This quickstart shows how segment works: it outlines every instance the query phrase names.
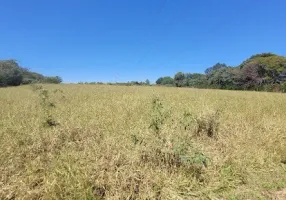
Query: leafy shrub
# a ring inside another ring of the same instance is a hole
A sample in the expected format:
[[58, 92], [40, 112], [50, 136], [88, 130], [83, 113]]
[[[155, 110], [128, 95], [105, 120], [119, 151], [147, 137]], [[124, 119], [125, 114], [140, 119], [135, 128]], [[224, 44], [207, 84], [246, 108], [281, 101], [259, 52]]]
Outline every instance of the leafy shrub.
[[273, 84], [267, 84], [263, 86], [263, 90], [267, 92], [272, 92], [274, 87], [273, 88]]
[[285, 82], [281, 84], [280, 87], [280, 91], [284, 93], [286, 92], [286, 82]]
[[183, 117], [180, 121], [180, 123], [182, 126], [184, 130], [189, 130], [193, 128], [196, 121], [196, 118], [192, 113], [185, 111], [183, 115]]
[[162, 148], [158, 147], [154, 149], [146, 150], [141, 153], [141, 161], [144, 163], [151, 163], [162, 168], [166, 168], [169, 170], [175, 170], [179, 168], [192, 175], [192, 176], [201, 180], [202, 178], [203, 169], [208, 166], [209, 158], [207, 157], [201, 152], [193, 150], [191, 146], [184, 141], [181, 141], [172, 147]]

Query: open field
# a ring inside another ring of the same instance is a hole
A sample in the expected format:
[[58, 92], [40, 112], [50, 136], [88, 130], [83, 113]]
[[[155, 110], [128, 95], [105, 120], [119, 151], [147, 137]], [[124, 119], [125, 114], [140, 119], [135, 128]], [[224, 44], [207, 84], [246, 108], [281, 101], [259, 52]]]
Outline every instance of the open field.
[[149, 199], [276, 199], [285, 199], [286, 177], [286, 95], [278, 93], [265, 93], [236, 91], [204, 90], [183, 88], [110, 86], [106, 85], [43, 85], [43, 88], [36, 86], [25, 86], [0, 89], [0, 199]]

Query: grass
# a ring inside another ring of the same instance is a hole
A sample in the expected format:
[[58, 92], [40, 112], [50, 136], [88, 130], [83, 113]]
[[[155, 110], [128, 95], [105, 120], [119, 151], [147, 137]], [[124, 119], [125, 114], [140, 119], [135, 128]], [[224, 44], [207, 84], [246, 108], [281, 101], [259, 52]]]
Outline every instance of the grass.
[[25, 86], [0, 89], [0, 199], [170, 199], [271, 199], [271, 194], [285, 187], [286, 177], [286, 95], [278, 93], [208, 90], [181, 88], [109, 86], [105, 85], [44, 85], [42, 86]]

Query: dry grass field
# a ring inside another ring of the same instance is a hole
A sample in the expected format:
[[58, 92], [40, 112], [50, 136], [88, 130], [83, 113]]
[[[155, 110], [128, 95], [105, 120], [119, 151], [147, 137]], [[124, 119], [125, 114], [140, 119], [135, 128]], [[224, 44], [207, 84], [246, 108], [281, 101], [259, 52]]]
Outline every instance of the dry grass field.
[[190, 89], [186, 88], [112, 86], [106, 85], [45, 85], [41, 86], [25, 86], [0, 89], [0, 199], [117, 199], [231, 199], [285, 199], [286, 177], [286, 94], [276, 93]]

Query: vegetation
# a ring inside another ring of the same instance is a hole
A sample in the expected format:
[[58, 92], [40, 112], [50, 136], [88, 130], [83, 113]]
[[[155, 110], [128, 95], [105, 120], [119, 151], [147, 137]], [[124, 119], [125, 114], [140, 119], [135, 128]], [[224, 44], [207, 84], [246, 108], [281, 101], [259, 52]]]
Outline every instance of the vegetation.
[[[156, 82], [157, 85], [182, 87], [205, 88], [227, 89], [232, 90], [247, 90], [270, 91], [275, 91], [286, 92], [286, 57], [280, 56], [270, 53], [255, 54], [238, 66], [234, 67], [229, 66], [224, 63], [218, 63], [213, 66], [206, 69], [205, 74], [193, 73], [187, 73], [179, 72], [174, 75], [174, 78], [167, 76], [158, 78]], [[11, 86], [15, 86], [34, 83], [61, 83], [62, 79], [58, 76], [52, 77], [46, 77], [40, 74], [28, 70], [19, 66], [15, 60], [2, 60], [0, 63], [0, 87]], [[135, 81], [116, 83], [106, 83], [109, 85], [123, 85], [127, 86], [152, 85], [148, 79], [144, 82]], [[105, 84], [100, 82], [81, 82], [78, 84]]]
[[148, 79], [144, 82], [137, 81], [123, 82], [116, 82], [114, 83], [110, 82], [106, 83], [100, 82], [80, 82], [77, 84], [92, 84], [92, 85], [96, 84], [100, 85], [105, 84], [110, 85], [114, 85], [129, 86], [147, 86], [151, 85], [150, 81]]
[[123, 83], [107, 83], [95, 82], [65, 85], [47, 84], [41, 83], [62, 83], [61, 77], [47, 77], [19, 66], [15, 60], [0, 60], [0, 86], [22, 86], [0, 89], [0, 199], [86, 199], [90, 200], [103, 199], [237, 199], [286, 199], [286, 140], [285, 136], [286, 124], [286, 96], [280, 93], [210, 90], [199, 90], [194, 88], [214, 88], [234, 90], [250, 90], [286, 92], [286, 58], [270, 53], [253, 55], [235, 68], [220, 62], [205, 70], [205, 74], [177, 72], [173, 78], [168, 76], [159, 78], [155, 84], [174, 87], [142, 87], [151, 85], [149, 80], [142, 82], [134, 81]]
[[236, 67], [230, 67], [223, 63], [218, 63], [211, 67], [206, 69], [204, 74], [194, 74], [178, 72], [178, 73], [174, 75], [174, 78], [168, 77], [162, 77], [157, 80], [156, 84], [160, 85], [164, 85], [180, 87], [214, 88], [223, 89], [246, 90], [274, 91], [285, 92], [286, 80], [286, 57], [280, 56], [270, 53], [264, 53], [252, 56], [240, 65]]
[[[279, 93], [274, 93], [214, 90], [199, 90], [190, 88], [134, 87], [103, 85], [54, 85], [42, 85], [34, 84], [30, 86], [0, 88], [0, 199], [143, 199], [285, 199], [286, 175], [286, 141], [285, 137], [286, 123], [286, 95]], [[176, 84], [182, 84], [181, 75], [176, 78]], [[190, 84], [195, 75], [188, 75]]]
[[61, 78], [57, 76], [53, 77], [48, 77], [34, 72], [30, 72], [29, 70], [19, 66], [17, 62], [14, 60], [0, 60], [0, 87], [12, 86], [16, 86], [34, 83], [53, 83], [57, 84], [62, 82]]

